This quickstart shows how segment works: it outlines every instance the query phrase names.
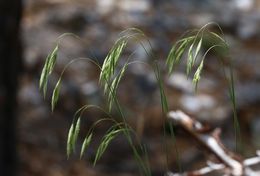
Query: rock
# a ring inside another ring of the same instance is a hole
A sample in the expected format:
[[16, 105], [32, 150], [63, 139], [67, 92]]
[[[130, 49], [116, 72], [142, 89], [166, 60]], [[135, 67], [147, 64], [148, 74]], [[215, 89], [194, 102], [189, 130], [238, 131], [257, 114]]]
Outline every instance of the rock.
[[116, 2], [119, 8], [119, 9], [123, 10], [127, 12], [144, 12], [148, 11], [151, 7], [150, 6], [150, 1], [146, 0], [130, 0], [132, 1], [126, 0], [122, 0], [118, 2]]
[[231, 107], [227, 104], [222, 102], [218, 103], [216, 101], [212, 96], [205, 94], [200, 94], [196, 95], [183, 95], [180, 100], [181, 105], [185, 111], [192, 114], [198, 119], [206, 122], [209, 123], [214, 126], [223, 124], [225, 121], [230, 115], [232, 111], [231, 112]]
[[169, 85], [169, 86], [188, 94], [193, 92], [194, 88], [193, 84], [192, 86], [192, 81], [189, 77], [187, 80], [187, 76], [185, 74], [176, 72], [177, 73], [173, 73], [166, 81], [167, 85]]
[[99, 89], [99, 88], [96, 82], [92, 81], [93, 82], [88, 82], [84, 83], [81, 87], [81, 92], [86, 95], [89, 96], [90, 96], [96, 93]]
[[258, 12], [253, 12], [255, 13], [251, 13], [243, 15], [240, 19], [239, 22], [237, 29], [237, 33], [240, 38], [243, 39], [249, 39], [255, 37], [259, 37], [260, 35], [259, 29], [260, 25], [260, 13]]
[[[187, 16], [185, 15], [181, 15], [163, 12], [162, 10], [160, 11], [156, 11], [154, 16], [150, 23], [151, 23], [150, 26], [151, 30], [154, 30], [154, 35], [156, 36], [157, 34], [160, 39], [162, 34], [163, 36], [163, 32], [179, 32], [183, 30], [185, 30], [191, 27], [190, 23], [189, 25], [189, 20]], [[158, 33], [160, 32], [158, 31], [164, 31], [162, 32]], [[162, 20], [163, 19], [165, 20]]]
[[116, 1], [114, 0], [97, 0], [96, 3], [96, 8], [95, 10], [101, 15], [106, 15], [114, 10], [114, 8]]
[[189, 95], [183, 95], [181, 98], [180, 102], [184, 109], [185, 109], [189, 112], [193, 113], [197, 113], [203, 110], [207, 110], [213, 108], [216, 104], [215, 100], [210, 96], [205, 94], [202, 94], [193, 96]]
[[135, 12], [145, 12], [149, 10], [150, 8], [150, 2], [147, 0], [130, 0], [132, 1], [126, 0], [117, 1], [113, 0], [105, 0], [107, 1], [102, 0], [98, 0], [97, 3], [97, 8], [96, 10], [102, 15], [106, 15], [114, 10], [119, 10], [130, 13]]
[[81, 86], [81, 90], [82, 94], [86, 96], [86, 98], [89, 104], [93, 104], [97, 105], [101, 103], [102, 101], [102, 94], [100, 88], [99, 86], [98, 88], [98, 85], [96, 81], [88, 81]]
[[52, 25], [56, 28], [60, 30], [62, 29], [63, 30], [74, 32], [79, 32], [84, 29], [84, 27], [88, 24], [89, 16], [85, 13], [85, 9], [77, 6], [60, 6], [58, 9], [57, 7], [55, 11], [53, 10], [48, 13], [48, 23]]
[[235, 7], [241, 11], [248, 11], [252, 9], [254, 5], [254, 1], [256, 0], [233, 0], [233, 4], [234, 2]]

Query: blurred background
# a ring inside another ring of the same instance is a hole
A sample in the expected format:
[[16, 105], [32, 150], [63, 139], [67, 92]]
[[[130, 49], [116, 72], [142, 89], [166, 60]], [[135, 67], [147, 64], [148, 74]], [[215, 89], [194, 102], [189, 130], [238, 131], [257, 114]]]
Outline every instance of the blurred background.
[[[26, 0], [22, 2], [18, 0], [9, 0], [0, 3], [0, 55], [1, 59], [0, 70], [0, 112], [1, 120], [0, 163], [1, 175], [42, 176], [105, 176], [114, 175], [123, 176], [138, 175], [138, 169], [126, 140], [123, 136], [119, 136], [113, 141], [96, 167], [92, 166], [93, 156], [102, 136], [111, 123], [103, 123], [96, 128], [94, 140], [82, 160], [79, 160], [79, 153], [82, 141], [91, 125], [97, 120], [106, 116], [97, 110], [90, 110], [84, 113], [79, 142], [76, 147], [76, 154], [67, 161], [66, 152], [66, 138], [75, 111], [85, 104], [95, 104], [106, 108], [106, 102], [98, 83], [98, 68], [89, 62], [76, 62], [69, 67], [63, 78], [61, 95], [56, 109], [52, 114], [50, 104], [51, 93], [64, 66], [73, 58], [86, 57], [102, 62], [121, 31], [131, 27], [136, 27], [144, 31], [152, 45], [152, 50], [145, 39], [141, 39], [148, 51], [153, 52], [163, 65], [173, 43], [187, 30], [201, 27], [209, 22], [215, 22], [219, 24], [225, 33], [225, 37], [230, 47], [230, 52], [233, 59], [238, 116], [241, 127], [243, 146], [239, 153], [244, 157], [249, 157], [255, 155], [255, 151], [260, 148], [260, 110], [259, 106], [260, 98], [260, 62], [259, 58], [260, 50], [260, 0], [184, 0], [95, 0]], [[146, 66], [135, 64], [130, 67], [122, 81], [118, 91], [118, 95], [128, 122], [137, 132], [138, 140], [147, 145], [153, 176], [162, 175], [165, 171], [165, 153], [163, 143], [164, 138], [171, 146], [169, 153], [169, 170], [178, 172], [178, 164], [172, 138], [169, 136], [163, 137], [163, 119], [160, 102], [160, 95], [152, 69]], [[180, 109], [213, 127], [221, 127], [223, 143], [231, 150], [235, 149], [234, 131], [232, 118], [233, 114], [223, 73], [217, 58], [213, 53], [208, 55], [197, 94], [193, 92], [192, 79], [186, 79], [184, 63], [176, 70], [172, 76], [163, 75], [170, 110]], [[180, 129], [176, 127], [176, 138], [181, 166], [184, 171], [195, 169], [205, 165], [208, 156]], [[68, 36], [62, 39], [58, 56], [58, 61], [50, 81], [46, 101], [38, 89], [38, 83], [41, 71], [46, 57], [55, 45], [56, 39], [65, 32], [70, 32], [78, 35], [80, 39]], [[149, 57], [142, 47], [135, 42], [131, 42], [121, 59], [125, 60], [133, 52], [133, 60], [149, 61]], [[112, 116], [116, 119], [120, 116], [114, 111]], [[212, 30], [217, 30], [217, 26], [211, 26]]]

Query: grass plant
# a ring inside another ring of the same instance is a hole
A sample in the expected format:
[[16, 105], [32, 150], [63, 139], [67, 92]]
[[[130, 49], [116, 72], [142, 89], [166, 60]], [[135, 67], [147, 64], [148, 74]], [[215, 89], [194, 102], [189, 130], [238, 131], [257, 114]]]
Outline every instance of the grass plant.
[[[130, 40], [137, 42], [141, 45], [150, 58], [152, 62], [147, 63], [154, 71], [160, 93], [162, 113], [163, 119], [169, 110], [168, 103], [164, 88], [164, 83], [162, 77], [162, 71], [164, 68], [158, 64], [159, 58], [156, 58], [154, 53], [149, 53], [147, 47], [146, 49], [140, 39], [143, 38], [148, 41], [152, 48], [148, 38], [140, 29], [134, 28], [130, 28], [120, 33], [118, 40], [114, 44], [104, 60], [103, 65], [100, 65], [92, 59], [86, 58], [81, 58], [75, 59], [66, 65], [59, 78], [52, 92], [51, 107], [52, 111], [54, 110], [59, 98], [62, 81], [62, 77], [67, 68], [76, 61], [80, 61], [85, 60], [94, 63], [100, 71], [99, 80], [100, 86], [103, 88], [104, 94], [107, 98], [108, 104], [108, 110], [96, 105], [85, 105], [76, 112], [69, 129], [67, 141], [67, 157], [69, 158], [75, 149], [81, 127], [81, 118], [83, 112], [91, 108], [95, 108], [106, 113], [108, 117], [99, 120], [90, 128], [82, 144], [80, 155], [80, 159], [88, 148], [93, 139], [94, 134], [93, 130], [95, 129], [97, 124], [107, 121], [111, 121], [111, 126], [104, 135], [97, 149], [93, 165], [96, 165], [106, 150], [111, 141], [120, 134], [124, 134], [128, 142], [132, 149], [134, 157], [138, 164], [140, 170], [140, 174], [147, 176], [151, 176], [151, 169], [149, 163], [149, 158], [145, 144], [139, 144], [138, 150], [134, 143], [132, 137], [135, 132], [128, 124], [125, 115], [122, 110], [121, 105], [117, 96], [117, 89], [130, 64], [139, 64], [142, 62], [131, 62], [130, 56], [124, 63], [123, 66], [119, 66], [119, 61]], [[164, 61], [169, 75], [174, 74], [174, 71], [178, 66], [182, 60], [186, 59], [186, 73], [187, 77], [192, 77], [195, 91], [198, 89], [198, 84], [202, 74], [207, 54], [216, 48], [220, 48], [227, 53], [229, 49], [227, 42], [223, 37], [223, 33], [220, 27], [215, 23], [209, 23], [198, 30], [193, 30], [186, 33], [176, 42], [172, 46], [167, 57]], [[39, 87], [45, 98], [48, 88], [48, 81], [54, 69], [58, 56], [60, 43], [62, 38], [68, 35], [76, 36], [73, 34], [63, 34], [58, 40], [54, 48], [47, 57], [43, 67], [39, 83]], [[234, 82], [232, 70], [232, 66], [230, 63], [230, 74], [223, 73], [229, 83], [229, 93], [232, 105], [234, 116], [234, 124], [236, 136], [239, 137], [239, 125], [237, 117], [236, 110]], [[111, 110], [113, 106], [121, 117], [121, 121], [116, 121], [111, 114]], [[212, 45], [205, 48], [204, 42], [206, 38], [210, 38]], [[215, 32], [210, 31], [210, 26], [216, 26], [219, 30], [219, 34]], [[175, 141], [174, 129], [170, 125], [171, 133]], [[167, 154], [168, 148], [165, 142], [166, 158]], [[176, 153], [178, 157], [178, 151], [175, 144]], [[240, 140], [237, 137], [236, 141]]]

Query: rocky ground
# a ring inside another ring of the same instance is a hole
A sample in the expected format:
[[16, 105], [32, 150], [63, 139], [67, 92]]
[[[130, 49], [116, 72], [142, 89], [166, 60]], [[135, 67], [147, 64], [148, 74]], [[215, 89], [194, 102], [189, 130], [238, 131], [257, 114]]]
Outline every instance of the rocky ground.
[[[176, 0], [172, 1], [140, 0], [123, 0], [118, 2], [114, 0], [99, 0], [95, 1], [87, 0], [24, 0], [25, 9], [22, 26], [22, 31], [24, 43], [24, 55], [25, 71], [20, 80], [21, 84], [19, 92], [19, 134], [20, 172], [22, 176], [43, 175], [51, 176], [116, 175], [124, 176], [131, 175], [137, 175], [137, 168], [125, 139], [121, 135], [112, 143], [104, 157], [94, 169], [91, 164], [98, 141], [108, 124], [99, 127], [96, 134], [96, 138], [83, 160], [79, 160], [77, 155], [67, 161], [66, 154], [66, 137], [74, 112], [82, 105], [86, 103], [104, 105], [104, 99], [98, 84], [98, 71], [94, 65], [89, 63], [77, 62], [66, 71], [63, 81], [60, 99], [56, 110], [51, 114], [50, 101], [51, 90], [48, 94], [47, 99], [43, 100], [42, 96], [38, 89], [39, 76], [46, 56], [54, 46], [57, 37], [66, 32], [71, 32], [79, 36], [80, 40], [67, 36], [62, 41], [57, 65], [49, 86], [53, 88], [57, 79], [63, 68], [71, 59], [81, 57], [89, 57], [101, 63], [121, 31], [130, 27], [136, 27], [144, 31], [153, 47], [149, 52], [154, 52], [163, 63], [172, 45], [184, 31], [195, 28], [199, 28], [209, 22], [215, 21], [222, 27], [231, 49], [231, 55], [234, 60], [234, 71], [238, 114], [244, 146], [240, 153], [246, 157], [254, 155], [255, 150], [260, 148], [260, 139], [258, 135], [260, 131], [259, 105], [260, 99], [260, 62], [259, 58], [260, 36], [259, 30], [260, 22], [260, 4], [258, 0], [211, 1], [207, 0], [200, 1], [190, 0], [186, 1]], [[214, 127], [219, 126], [224, 130], [222, 135], [224, 144], [231, 149], [235, 147], [231, 105], [229, 101], [227, 87], [216, 57], [209, 54], [198, 91], [194, 93], [192, 81], [185, 76], [185, 72], [181, 67], [171, 77], [163, 75], [170, 109], [181, 109], [185, 112]], [[165, 159], [163, 144], [163, 124], [160, 106], [159, 92], [151, 69], [139, 65], [131, 66], [123, 83], [119, 88], [118, 94], [122, 103], [129, 122], [136, 129], [143, 143], [147, 144], [153, 175], [163, 175]], [[187, 170], [201, 166], [205, 163], [205, 157], [201, 149], [194, 145], [181, 130], [176, 128], [177, 141], [183, 170]], [[140, 45], [131, 44], [126, 54], [135, 51], [134, 57], [142, 61], [149, 61], [148, 56]], [[97, 112], [85, 112], [84, 129], [89, 128], [91, 123], [105, 115]], [[175, 153], [175, 149], [169, 152], [169, 168], [173, 171], [178, 170]], [[168, 143], [173, 143], [172, 138], [167, 138]], [[145, 46], [149, 47], [148, 43], [143, 40]], [[76, 150], [80, 151], [80, 143]]]

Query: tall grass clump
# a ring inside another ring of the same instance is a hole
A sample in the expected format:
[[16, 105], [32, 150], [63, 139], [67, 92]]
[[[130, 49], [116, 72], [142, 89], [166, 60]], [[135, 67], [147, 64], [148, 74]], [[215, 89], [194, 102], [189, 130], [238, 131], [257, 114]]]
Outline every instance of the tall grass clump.
[[[159, 65], [157, 61], [162, 61], [162, 59], [156, 58], [154, 53], [149, 53], [147, 48], [145, 48], [140, 38], [147, 40], [152, 50], [152, 47], [146, 35], [140, 30], [135, 28], [131, 28], [121, 32], [118, 38], [107, 55], [102, 65], [92, 59], [86, 58], [82, 58], [74, 59], [67, 64], [63, 70], [52, 92], [51, 109], [54, 110], [59, 98], [60, 90], [62, 83], [62, 77], [68, 66], [77, 61], [81, 61], [85, 60], [94, 63], [100, 71], [99, 82], [107, 99], [108, 105], [108, 109], [99, 107], [98, 105], [85, 105], [78, 110], [75, 114], [68, 132], [67, 145], [67, 157], [69, 158], [73, 151], [75, 151], [75, 145], [77, 142], [81, 127], [81, 118], [84, 111], [94, 108], [104, 112], [108, 118], [102, 118], [94, 123], [85, 136], [80, 153], [80, 158], [82, 157], [92, 141], [96, 125], [105, 121], [109, 121], [111, 126], [104, 135], [97, 149], [95, 158], [93, 163], [95, 166], [106, 150], [111, 141], [120, 134], [124, 135], [132, 149], [134, 157], [139, 167], [141, 175], [151, 176], [151, 169], [149, 163], [149, 158], [145, 144], [141, 144], [137, 147], [132, 136], [136, 136], [134, 129], [128, 125], [125, 115], [117, 96], [117, 89], [130, 64], [142, 64], [142, 62], [132, 61], [130, 57], [126, 59], [123, 65], [119, 65], [119, 61], [125, 49], [130, 41], [138, 42], [143, 48], [152, 61], [147, 64], [154, 70], [154, 74], [158, 84], [158, 88], [160, 92], [161, 105], [163, 117], [169, 110], [167, 98], [164, 88], [164, 83], [161, 75], [164, 65], [168, 71], [168, 75], [172, 74], [181, 61], [186, 59], [186, 73], [187, 77], [192, 77], [195, 90], [196, 92], [202, 74], [207, 54], [211, 51], [215, 52], [214, 48], [220, 48], [225, 53], [227, 58], [229, 49], [226, 40], [222, 37], [223, 33], [220, 27], [214, 23], [209, 23], [198, 30], [194, 30], [187, 33], [176, 42], [172, 46], [163, 66]], [[48, 56], [43, 67], [40, 79], [39, 86], [45, 97], [48, 89], [48, 81], [54, 69], [56, 61], [58, 57], [60, 39], [67, 35], [76, 35], [72, 34], [66, 34], [60, 37], [52, 52]], [[231, 64], [229, 64], [230, 70], [230, 74], [224, 73], [225, 77], [229, 83], [229, 92], [232, 104], [234, 115], [234, 124], [237, 138], [238, 137], [239, 127], [236, 113], [236, 109], [234, 87], [234, 83]], [[120, 114], [121, 120], [119, 121], [112, 117], [111, 112], [112, 107]], [[215, 32], [208, 30], [211, 25], [217, 26], [220, 32]], [[171, 134], [175, 140], [173, 127], [170, 124]], [[211, 40], [210, 46], [207, 46], [205, 40]], [[166, 157], [168, 158], [167, 152], [169, 148], [165, 142], [166, 148]], [[175, 145], [176, 154], [178, 155], [177, 147]], [[224, 60], [220, 59], [221, 63]]]

